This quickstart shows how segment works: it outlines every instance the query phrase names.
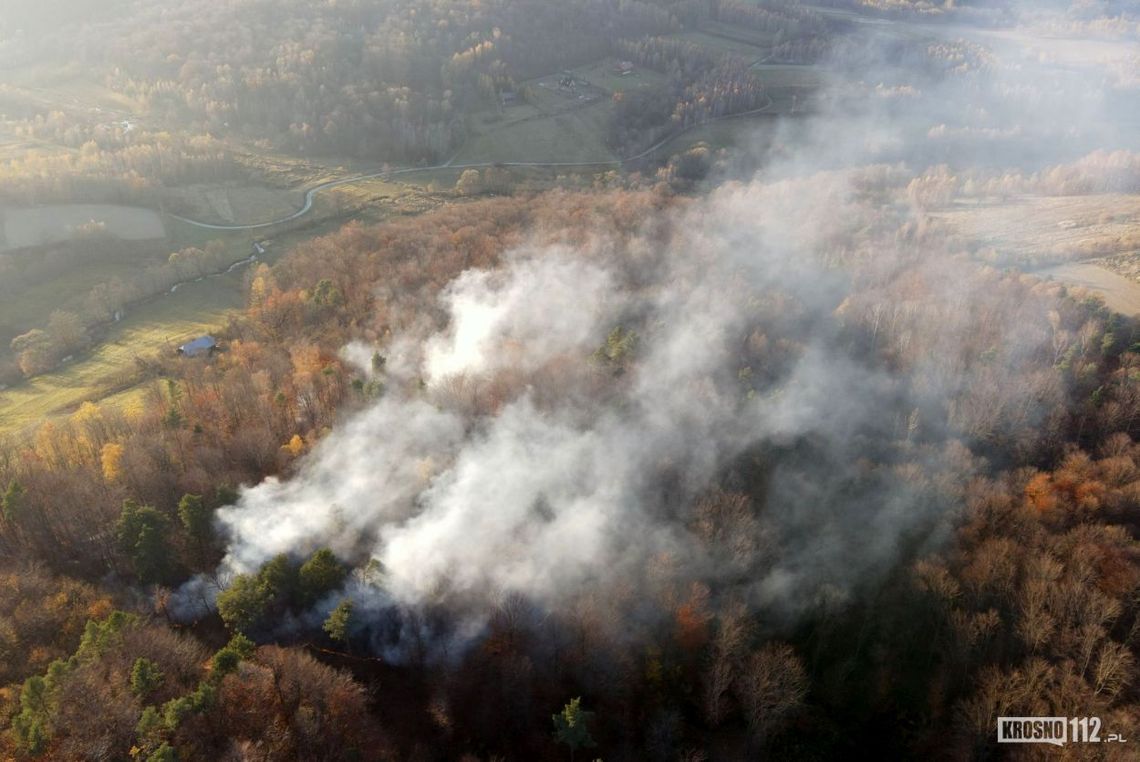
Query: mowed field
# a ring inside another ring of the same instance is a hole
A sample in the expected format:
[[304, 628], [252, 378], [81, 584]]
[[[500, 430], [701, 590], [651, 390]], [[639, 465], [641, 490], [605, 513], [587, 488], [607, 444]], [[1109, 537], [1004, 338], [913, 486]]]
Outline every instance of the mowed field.
[[[109, 205], [62, 204], [40, 207], [0, 208], [0, 253], [56, 242], [74, 241], [70, 246], [78, 249], [82, 255], [60, 272], [45, 280], [32, 280], [6, 294], [0, 301], [0, 355], [4, 352], [12, 338], [33, 328], [42, 328], [54, 310], [82, 311], [84, 300], [92, 289], [115, 279], [126, 279], [148, 264], [163, 261], [171, 251], [165, 226], [159, 214], [150, 209]], [[31, 250], [9, 256], [53, 256], [49, 251]], [[81, 230], [96, 222], [99, 232], [97, 237]]]
[[658, 72], [644, 67], [635, 67], [629, 74], [621, 74], [617, 69], [618, 59], [607, 58], [586, 66], [579, 67], [571, 71], [574, 76], [606, 91], [611, 95], [616, 92], [634, 91], [640, 89], [662, 87], [668, 83], [667, 78]]
[[610, 103], [598, 102], [579, 109], [546, 117], [539, 117], [498, 126], [481, 135], [474, 136], [454, 157], [454, 164], [499, 162], [583, 163], [590, 162], [612, 162], [617, 158], [605, 142], [611, 111]]
[[66, 241], [86, 230], [97, 230], [113, 237], [125, 240], [141, 240], [162, 239], [166, 235], [161, 216], [155, 211], [147, 208], [100, 204], [55, 204], [33, 207], [12, 207], [0, 208], [0, 251]]
[[244, 185], [191, 185], [177, 188], [165, 189], [163, 195], [164, 205], [167, 211], [207, 223], [218, 224], [255, 224], [283, 218], [299, 208], [303, 202], [303, 193], [260, 186]]
[[47, 321], [51, 312], [58, 309], [75, 312], [81, 312], [86, 295], [98, 285], [129, 274], [153, 259], [155, 248], [141, 244], [124, 244], [118, 247], [107, 247], [94, 256], [83, 259], [46, 281], [26, 284], [0, 298], [0, 354], [7, 350], [7, 344], [16, 336], [34, 327], [42, 327]]
[[93, 114], [104, 113], [109, 120], [114, 115], [134, 115], [142, 111], [141, 104], [124, 94], [113, 90], [92, 76], [89, 71], [78, 65], [40, 65], [36, 64], [10, 69], [4, 73], [4, 83], [8, 100], [22, 100], [36, 106], [69, 111], [80, 110]]
[[701, 23], [700, 31], [708, 35], [714, 36], [745, 43], [760, 48], [768, 48], [777, 44], [778, 36], [771, 32], [756, 30], [712, 20]]
[[173, 351], [181, 343], [224, 326], [229, 316], [242, 305], [242, 282], [244, 270], [229, 275], [186, 284], [175, 293], [159, 297], [133, 311], [111, 328], [105, 340], [92, 351], [57, 369], [0, 392], [0, 433], [16, 433], [47, 419], [72, 412], [84, 402], [102, 400], [114, 394], [113, 402], [120, 405], [137, 399], [137, 394], [120, 393], [139, 386], [135, 358]]
[[687, 31], [674, 34], [674, 38], [686, 41], [717, 52], [732, 54], [747, 58], [763, 58], [767, 53], [759, 39], [755, 42], [749, 41], [748, 37], [727, 36], [723, 33], [719, 33], [711, 28], [706, 27], [705, 31]]

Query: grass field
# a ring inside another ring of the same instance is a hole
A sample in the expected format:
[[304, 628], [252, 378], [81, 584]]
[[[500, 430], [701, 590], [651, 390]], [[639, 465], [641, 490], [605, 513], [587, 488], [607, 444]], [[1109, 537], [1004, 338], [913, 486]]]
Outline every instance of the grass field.
[[141, 105], [124, 94], [109, 89], [80, 66], [32, 65], [4, 71], [4, 81], [9, 96], [22, 98], [34, 105], [53, 109], [82, 110], [95, 113], [104, 111], [110, 114], [139, 114], [142, 110]]
[[632, 73], [622, 76], [615, 71], [618, 59], [608, 58], [589, 65], [572, 70], [575, 76], [611, 93], [644, 88], [660, 87], [666, 85], [668, 80], [665, 76], [651, 69], [640, 67], [635, 68]]
[[717, 21], [708, 20], [701, 23], [699, 29], [707, 34], [720, 37], [761, 48], [767, 48], [776, 44], [778, 36], [772, 33], [729, 24]]
[[470, 126], [477, 134], [483, 134], [516, 123], [544, 116], [545, 112], [537, 106], [527, 103], [521, 103], [514, 105], [508, 106], [500, 110], [490, 110], [473, 114], [470, 119]]
[[60, 309], [76, 312], [81, 309], [83, 300], [92, 288], [97, 285], [128, 274], [154, 258], [155, 249], [135, 243], [103, 251], [100, 256], [76, 264], [47, 282], [28, 285], [0, 299], [0, 353], [6, 351], [8, 342], [16, 335], [46, 323], [51, 312]]
[[822, 85], [826, 77], [826, 72], [818, 67], [810, 65], [784, 64], [757, 64], [751, 67], [751, 71], [757, 75], [766, 87], [775, 89], [782, 88], [814, 88]]
[[684, 40], [715, 52], [759, 59], [765, 55], [765, 51], [761, 46], [744, 41], [702, 31], [687, 31], [672, 35], [674, 38]]
[[512, 124], [473, 138], [456, 154], [455, 163], [509, 162], [610, 162], [616, 158], [604, 142], [612, 106], [607, 100], [574, 111]]
[[106, 234], [122, 240], [148, 240], [165, 238], [165, 231], [160, 216], [153, 210], [144, 208], [103, 204], [55, 204], [33, 207], [14, 207], [0, 208], [0, 251], [66, 241], [74, 237], [76, 230], [90, 223], [97, 223]]
[[89, 353], [80, 355], [72, 362], [53, 372], [38, 376], [22, 384], [0, 392], [0, 433], [17, 432], [48, 418], [67, 414], [86, 401], [105, 399], [110, 393], [120, 403], [137, 399], [137, 392], [125, 393], [137, 386], [135, 358], [159, 352], [173, 352], [174, 348], [186, 340], [219, 329], [242, 303], [242, 282], [245, 272], [239, 271], [229, 275], [184, 285], [174, 294], [162, 296], [135, 309], [111, 329], [105, 341]]
[[1135, 259], [1135, 230], [1140, 221], [1140, 195], [1101, 194], [1075, 197], [1030, 197], [983, 203], [959, 203], [938, 212], [935, 216], [969, 239], [1005, 258], [1021, 262], [1048, 263], [1117, 256]]
[[270, 221], [284, 217], [296, 210], [303, 202], [302, 192], [250, 185], [191, 185], [163, 190], [164, 208], [190, 218], [214, 224], [252, 223]]

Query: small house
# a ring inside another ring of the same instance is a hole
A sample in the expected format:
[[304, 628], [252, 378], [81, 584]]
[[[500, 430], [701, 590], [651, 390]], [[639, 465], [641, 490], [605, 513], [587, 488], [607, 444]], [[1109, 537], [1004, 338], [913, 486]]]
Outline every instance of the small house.
[[185, 357], [190, 357], [207, 356], [217, 349], [217, 341], [211, 336], [203, 336], [180, 346], [177, 353]]

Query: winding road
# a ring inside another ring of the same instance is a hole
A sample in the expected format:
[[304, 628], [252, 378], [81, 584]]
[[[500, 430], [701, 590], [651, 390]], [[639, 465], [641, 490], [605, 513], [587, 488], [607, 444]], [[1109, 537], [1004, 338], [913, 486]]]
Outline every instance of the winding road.
[[219, 231], [243, 231], [267, 228], [293, 221], [305, 216], [313, 209], [315, 196], [320, 192], [334, 188], [373, 179], [389, 179], [396, 176], [420, 172], [448, 169], [459, 170], [498, 167], [531, 168], [567, 168], [618, 167], [643, 159], [693, 129], [722, 121], [765, 115], [774, 115], [772, 98], [768, 95], [768, 102], [763, 107], [749, 111], [717, 117], [692, 125], [667, 137], [636, 155], [624, 158], [593, 162], [487, 162], [455, 164], [453, 160], [433, 166], [381, 170], [322, 183], [305, 190], [303, 205], [296, 211], [284, 217], [267, 222], [244, 224], [213, 224], [169, 213], [169, 217], [200, 228]]

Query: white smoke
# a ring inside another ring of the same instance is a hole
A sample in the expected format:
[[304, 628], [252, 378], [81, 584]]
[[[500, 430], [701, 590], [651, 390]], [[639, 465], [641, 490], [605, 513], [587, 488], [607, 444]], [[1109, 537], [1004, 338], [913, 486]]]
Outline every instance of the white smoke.
[[[899, 430], [895, 415], [942, 405], [963, 381], [961, 370], [945, 370], [962, 338], [949, 331], [929, 362], [926, 391], [906, 390], [905, 382], [839, 350], [840, 311], [852, 277], [842, 264], [856, 259], [890, 271], [895, 254], [857, 247], [883, 245], [910, 213], [860, 195], [857, 170], [818, 171], [884, 159], [942, 158], [951, 150], [963, 164], [988, 163], [1015, 143], [1019, 158], [1056, 154], [1062, 159], [1109, 133], [1097, 95], [1067, 101], [1020, 59], [1012, 69], [973, 75], [951, 88], [900, 82], [897, 71], [866, 71], [881, 91], [905, 92], [908, 112], [881, 112], [875, 104], [794, 127], [810, 150], [786, 156], [761, 179], [726, 185], [702, 201], [676, 205], [671, 235], [618, 236], [602, 228], [584, 248], [538, 243], [508, 253], [499, 269], [461, 273], [439, 296], [450, 319], [445, 329], [426, 335], [412, 330], [380, 347], [350, 346], [345, 355], [368, 373], [373, 350], [389, 358], [384, 398], [338, 427], [310, 453], [295, 478], [252, 486], [218, 516], [230, 544], [223, 572], [249, 573], [280, 552], [299, 556], [326, 545], [346, 562], [380, 569], [349, 589], [364, 611], [461, 603], [469, 612], [514, 593], [553, 608], [583, 590], [637, 580], [654, 558], [713, 577], [723, 572], [686, 526], [686, 510], [735, 459], [759, 446], [784, 447], [812, 437], [811, 454], [770, 475], [764, 511], [782, 546], [746, 583], [754, 603], [791, 609], [824, 590], [844, 592], [897, 558], [901, 541], [942, 507], [866, 477], [862, 432]], [[801, 345], [786, 368], [741, 368], [742, 349], [767, 321], [779, 325]], [[969, 310], [964, 263], [953, 261], [929, 269], [943, 310]], [[995, 327], [994, 347], [1023, 343], [1019, 325]], [[739, 379], [770, 371], [760, 394]], [[1046, 147], [1060, 133], [1075, 135], [1071, 146]]]
[[451, 326], [447, 333], [434, 336], [426, 342], [424, 376], [431, 381], [462, 374], [479, 375], [507, 367], [529, 372], [552, 356], [583, 347], [592, 336], [597, 320], [606, 318], [602, 312], [613, 304], [612, 284], [606, 272], [564, 249], [555, 249], [538, 261], [518, 260], [508, 274], [474, 270], [463, 273], [445, 291], [443, 300], [452, 316]]
[[[295, 479], [272, 479], [244, 491], [238, 504], [218, 513], [231, 547], [223, 565], [227, 572], [251, 572], [278, 553], [303, 554], [326, 545], [347, 561], [379, 561], [384, 595], [407, 604], [519, 594], [552, 604], [592, 580], [634, 573], [649, 558], [664, 552], [685, 559], [698, 555], [682, 528], [663, 514], [703, 491], [726, 461], [765, 437], [792, 438], [822, 425], [840, 435], [859, 409], [850, 405], [878, 383], [837, 361], [824, 373], [822, 349], [808, 350], [780, 392], [750, 399], [735, 379], [740, 337], [754, 319], [748, 303], [760, 291], [832, 306], [839, 294], [827, 272], [813, 261], [813, 246], [843, 222], [803, 226], [789, 213], [800, 193], [834, 200], [837, 218], [843, 218], [846, 176], [822, 175], [801, 184], [730, 186], [687, 212], [676, 240], [634, 262], [614, 244], [599, 242], [585, 253], [560, 246], [524, 248], [511, 254], [499, 271], [465, 271], [440, 296], [451, 317], [446, 329], [417, 342], [406, 336], [393, 339], [393, 346], [423, 346], [418, 375], [428, 383], [399, 382], [371, 409], [346, 422], [316, 447]], [[496, 409], [472, 416], [449, 392], [461, 381], [475, 391], [501, 371], [524, 376]], [[594, 353], [625, 319], [643, 331], [626, 349], [635, 359], [599, 360]], [[660, 494], [664, 472], [670, 473], [672, 494]]]

